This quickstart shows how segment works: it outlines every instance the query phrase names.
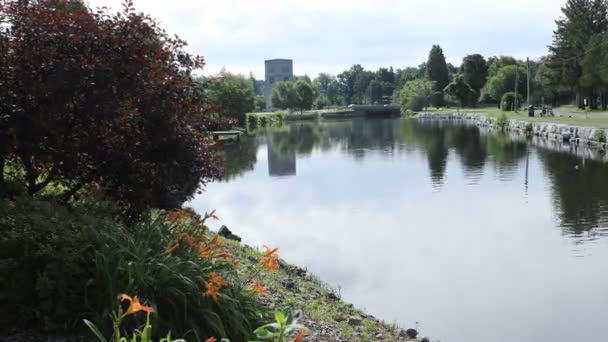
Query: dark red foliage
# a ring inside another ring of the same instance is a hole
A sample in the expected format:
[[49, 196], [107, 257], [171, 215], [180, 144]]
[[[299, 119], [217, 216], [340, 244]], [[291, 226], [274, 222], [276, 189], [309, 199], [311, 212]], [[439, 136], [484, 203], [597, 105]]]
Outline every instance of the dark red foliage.
[[25, 181], [30, 194], [36, 194], [51, 181], [60, 181], [72, 190], [91, 183], [99, 185], [110, 195], [132, 210], [149, 207], [174, 208], [186, 200], [205, 182], [220, 176], [220, 162], [213, 142], [206, 132], [224, 127], [227, 123], [215, 120], [201, 90], [193, 81], [191, 73], [204, 66], [204, 58], [186, 53], [183, 48], [187, 44], [177, 37], [171, 37], [148, 16], [135, 12], [131, 1], [125, 1], [123, 12], [111, 14], [103, 8], [93, 12], [76, 1], [61, 0], [0, 2], [0, 30], [0, 157], [19, 162], [26, 172]]

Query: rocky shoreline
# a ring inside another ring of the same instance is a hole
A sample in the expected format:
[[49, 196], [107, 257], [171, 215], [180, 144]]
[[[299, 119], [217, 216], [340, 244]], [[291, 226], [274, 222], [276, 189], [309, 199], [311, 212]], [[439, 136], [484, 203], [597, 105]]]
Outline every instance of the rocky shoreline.
[[[393, 341], [430, 342], [429, 338], [421, 337], [415, 329], [405, 329], [393, 324], [383, 321], [356, 308], [342, 299], [340, 294], [306, 269], [290, 264], [280, 258], [278, 272], [259, 274], [259, 278], [271, 292], [268, 296], [260, 296], [259, 300], [273, 310], [281, 310], [288, 306], [292, 305], [303, 310], [304, 316], [302, 322], [310, 331], [304, 341], [327, 342], [346, 342]], [[229, 252], [238, 259], [243, 273], [256, 273], [255, 268], [261, 256], [258, 250], [247, 245], [234, 238], [229, 238], [223, 241]], [[223, 235], [230, 230], [226, 228]]]

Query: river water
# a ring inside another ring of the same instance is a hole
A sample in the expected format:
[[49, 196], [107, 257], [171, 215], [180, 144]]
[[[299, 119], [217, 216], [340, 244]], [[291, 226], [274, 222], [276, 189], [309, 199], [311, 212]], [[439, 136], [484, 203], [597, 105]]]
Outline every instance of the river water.
[[485, 131], [474, 126], [444, 121], [419, 121], [411, 119], [360, 119], [354, 120], [291, 124], [284, 127], [261, 131], [237, 144], [226, 146], [227, 175], [224, 181], [209, 184], [205, 192], [190, 203], [199, 213], [216, 209], [221, 221], [252, 246], [279, 246], [282, 259], [308, 268], [338, 290], [344, 299], [378, 317], [408, 327], [418, 327], [422, 334], [443, 342], [532, 341], [608, 341], [608, 163], [576, 155], [573, 146], [531, 143], [524, 138]]

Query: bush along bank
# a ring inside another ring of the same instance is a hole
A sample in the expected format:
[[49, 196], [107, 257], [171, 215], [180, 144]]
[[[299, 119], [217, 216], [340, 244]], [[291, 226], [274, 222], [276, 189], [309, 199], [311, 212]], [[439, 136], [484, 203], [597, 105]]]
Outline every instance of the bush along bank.
[[323, 119], [331, 119], [352, 118], [366, 115], [361, 112], [354, 111], [350, 109], [333, 109], [327, 110], [306, 111], [302, 113], [295, 112], [281, 111], [262, 113], [246, 113], [246, 121], [248, 130], [252, 130], [258, 128], [274, 126], [279, 126], [287, 122], [294, 121], [313, 121]]
[[[208, 229], [206, 222], [215, 218], [214, 213], [198, 215], [189, 210], [152, 210], [138, 223], [127, 225], [116, 219], [116, 208], [112, 203], [89, 197], [67, 207], [53, 200], [18, 196], [12, 199], [0, 199], [0, 272], [7, 276], [0, 286], [0, 341], [47, 341], [50, 336], [71, 336], [64, 341], [92, 341], [97, 334], [100, 341], [118, 341], [117, 336], [125, 337], [130, 341], [170, 341], [171, 336], [191, 341], [219, 341], [224, 338], [233, 342], [265, 340], [274, 341], [342, 341], [407, 340], [408, 332], [393, 325], [385, 323], [342, 301], [336, 292], [305, 270], [279, 260], [279, 249], [266, 247], [262, 251], [219, 236]], [[282, 326], [284, 338], [261, 339], [278, 332], [265, 325], [273, 322]], [[234, 234], [224, 234], [233, 239], [237, 238]]]
[[606, 130], [599, 128], [574, 126], [570, 125], [546, 122], [535, 122], [509, 119], [505, 117], [494, 118], [485, 116], [478, 113], [419, 113], [416, 118], [421, 119], [465, 120], [479, 126], [508, 131], [531, 136], [531, 135], [557, 141], [566, 141], [575, 144], [585, 145], [606, 152], [607, 134]]

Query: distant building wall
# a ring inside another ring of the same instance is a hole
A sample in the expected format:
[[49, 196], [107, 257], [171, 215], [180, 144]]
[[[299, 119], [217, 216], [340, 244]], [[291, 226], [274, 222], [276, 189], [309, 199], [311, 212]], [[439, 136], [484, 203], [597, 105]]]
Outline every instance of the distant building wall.
[[265, 60], [265, 85], [264, 94], [266, 102], [266, 110], [269, 111], [274, 110], [271, 99], [274, 87], [274, 83], [281, 81], [289, 80], [293, 79], [293, 61], [288, 59], [274, 59], [270, 60]]

